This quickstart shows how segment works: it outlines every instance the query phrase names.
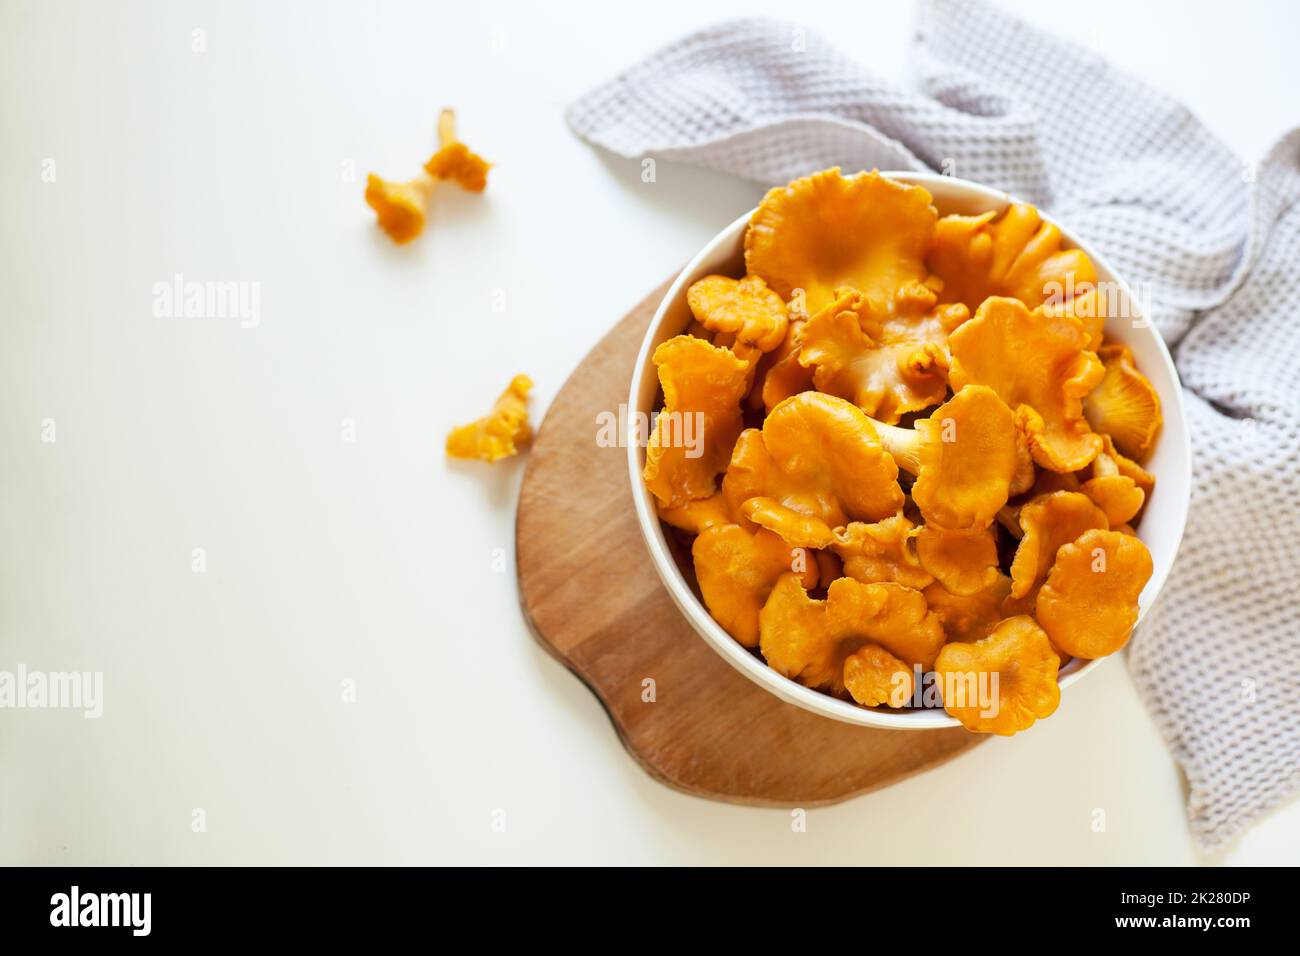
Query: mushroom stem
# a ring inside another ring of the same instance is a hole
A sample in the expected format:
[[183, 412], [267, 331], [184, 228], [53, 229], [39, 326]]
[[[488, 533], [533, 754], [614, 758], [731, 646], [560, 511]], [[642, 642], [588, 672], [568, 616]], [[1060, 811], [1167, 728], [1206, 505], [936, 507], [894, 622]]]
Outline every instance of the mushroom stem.
[[917, 475], [920, 470], [920, 451], [925, 440], [922, 435], [915, 430], [887, 424], [871, 419], [873, 425], [876, 429], [883, 445], [893, 458], [899, 467], [910, 474]]
[[455, 111], [450, 108], [445, 108], [440, 112], [437, 124], [437, 131], [440, 148], [457, 142], [455, 131]]

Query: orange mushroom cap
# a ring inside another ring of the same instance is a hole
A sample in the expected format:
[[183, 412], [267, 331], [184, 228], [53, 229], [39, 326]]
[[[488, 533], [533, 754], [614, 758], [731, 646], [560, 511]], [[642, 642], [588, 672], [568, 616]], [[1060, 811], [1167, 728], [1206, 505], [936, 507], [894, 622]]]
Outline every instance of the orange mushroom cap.
[[1139, 513], [1145, 501], [1145, 494], [1131, 478], [1117, 474], [1103, 475], [1089, 479], [1080, 486], [1080, 491], [1091, 499], [1105, 513], [1110, 526], [1114, 527], [1128, 523]]
[[490, 463], [512, 455], [531, 440], [532, 430], [528, 420], [527, 399], [533, 383], [526, 375], [517, 375], [512, 379], [507, 388], [496, 400], [491, 411], [485, 416], [472, 423], [455, 428], [448, 436], [445, 447], [448, 456], [461, 459], [480, 459]]
[[1116, 449], [1110, 436], [1103, 434], [1103, 453], [1115, 466], [1119, 474], [1134, 481], [1135, 485], [1149, 498], [1153, 492], [1156, 480], [1154, 475], [1146, 471], [1136, 462], [1126, 457]]
[[761, 352], [770, 352], [782, 344], [787, 333], [788, 319], [785, 302], [757, 276], [747, 276], [740, 280], [712, 274], [690, 285], [687, 295], [688, 304], [696, 319], [709, 331], [733, 335], [736, 341], [755, 347]]
[[746, 271], [762, 277], [772, 289], [788, 301], [798, 288], [804, 291], [807, 312], [813, 315], [834, 300], [837, 287], [851, 286], [871, 300], [878, 314], [893, 313], [897, 292], [911, 282], [925, 282], [929, 275], [923, 259], [933, 237], [937, 214], [926, 189], [894, 182], [874, 172], [845, 177], [835, 167], [769, 190], [752, 217], [745, 238]]
[[420, 235], [426, 223], [428, 201], [435, 184], [433, 179], [423, 174], [407, 182], [390, 182], [373, 173], [368, 175], [365, 199], [367, 203], [376, 213], [379, 227], [397, 244], [405, 244]]
[[997, 297], [984, 301], [973, 319], [960, 326], [950, 337], [951, 358], [950, 381], [956, 391], [970, 384], [988, 385], [1016, 413], [1017, 423], [1027, 439], [1033, 458], [1041, 467], [1060, 472], [1076, 471], [1087, 465], [1103, 447], [1100, 436], [1093, 434], [1082, 412], [1082, 401], [1105, 374], [1095, 354], [1086, 350], [1088, 335], [1073, 319], [1031, 313], [1019, 300]]
[[711, 527], [728, 524], [736, 523], [736, 518], [732, 513], [724, 495], [720, 491], [706, 498], [693, 499], [676, 508], [666, 508], [656, 502], [660, 519], [671, 526], [693, 534], [698, 534]]
[[810, 553], [801, 548], [793, 548], [774, 534], [761, 528], [750, 530], [735, 523], [709, 527], [701, 532], [692, 545], [692, 555], [702, 599], [714, 619], [743, 646], [754, 647], [759, 643], [759, 614], [778, 579], [789, 573], [797, 584], [814, 587], [819, 573]]
[[1013, 582], [1012, 595], [1018, 599], [1027, 596], [1052, 566], [1059, 548], [1075, 540], [1086, 531], [1096, 529], [1107, 530], [1109, 526], [1105, 513], [1086, 496], [1078, 492], [1059, 491], [1036, 498], [1021, 508], [1019, 520], [1023, 533], [1010, 569]]
[[1117, 448], [1126, 456], [1141, 460], [1151, 450], [1163, 421], [1159, 397], [1149, 380], [1137, 370], [1131, 351], [1124, 344], [1103, 345], [1097, 352], [1104, 367], [1104, 374], [1099, 384], [1084, 400], [1083, 411], [1093, 430], [1110, 436]]
[[1043, 221], [1034, 206], [1015, 202], [1000, 214], [987, 213], [977, 216], [949, 215], [936, 223], [935, 242], [927, 260], [930, 269], [943, 280], [941, 302], [964, 302], [973, 312], [990, 296], [1015, 297], [1032, 309], [1046, 302], [1061, 301], [1095, 289], [1097, 277], [1093, 264], [1081, 249], [1062, 249], [1063, 237], [1058, 227]]
[[840, 578], [830, 583], [826, 600], [810, 598], [795, 575], [783, 575], [773, 589], [760, 615], [760, 650], [772, 669], [809, 687], [841, 695], [845, 692], [844, 674], [846, 658], [868, 644], [877, 644], [908, 665], [930, 666], [943, 643], [943, 632], [938, 618], [930, 612], [921, 593], [894, 583], [863, 584], [850, 578]]
[[928, 523], [956, 530], [985, 527], [1007, 501], [1013, 481], [1021, 467], [1015, 419], [1011, 411], [992, 389], [979, 385], [968, 385], [924, 420], [916, 421], [913, 431], [886, 425], [877, 425], [881, 439], [900, 467], [916, 476], [911, 495]]
[[691, 336], [681, 335], [660, 344], [653, 354], [665, 400], [648, 442], [643, 476], [650, 491], [667, 508], [678, 508], [693, 499], [708, 497], [714, 493], [716, 476], [725, 469], [743, 422], [740, 404], [747, 389], [749, 366], [728, 350]]
[[[1003, 619], [987, 637], [973, 643], [957, 642], [946, 644], [939, 654], [935, 667], [947, 712], [970, 731], [1008, 736], [1027, 729], [1037, 720], [1050, 716], [1059, 706], [1060, 693], [1057, 681], [1059, 658], [1043, 629], [1028, 615]], [[997, 677], [995, 692], [992, 675]]]
[[1138, 617], [1138, 599], [1153, 570], [1152, 558], [1146, 546], [1137, 538], [1115, 531], [1093, 529], [1083, 533], [1074, 541], [1061, 547], [1046, 581], [1039, 591], [1036, 612], [1039, 621], [1055, 645], [1072, 656], [1093, 659], [1114, 653], [1126, 643]]
[[996, 537], [992, 527], [988, 526], [962, 530], [948, 530], [929, 523], [916, 531], [915, 540], [917, 557], [924, 570], [930, 574], [948, 591], [956, 595], [974, 595], [992, 587], [1000, 577]]
[[907, 706], [913, 696], [915, 680], [912, 668], [877, 644], [866, 644], [845, 659], [843, 681], [846, 690], [855, 702], [865, 707], [888, 706], [898, 709]]
[[451, 179], [467, 191], [482, 192], [486, 186], [488, 172], [493, 165], [468, 149], [456, 136], [454, 111], [448, 108], [441, 111], [438, 123], [440, 149], [425, 163], [425, 170], [431, 177], [441, 180]]
[[935, 578], [920, 564], [913, 542], [915, 524], [900, 514], [875, 523], [851, 522], [845, 527], [836, 531], [836, 538], [829, 548], [842, 559], [844, 574], [862, 583], [894, 582], [919, 590], [930, 584]]
[[974, 594], [962, 595], [953, 594], [937, 582], [925, 588], [923, 593], [930, 608], [940, 619], [948, 641], [974, 642], [986, 637], [1006, 615], [1003, 610], [1003, 603], [1009, 596], [1012, 583], [1010, 577], [1000, 573], [990, 586]]
[[863, 315], [871, 306], [866, 296], [852, 289], [843, 289], [836, 299], [817, 313], [804, 328], [798, 362], [813, 370], [813, 381], [818, 390], [850, 400], [867, 414], [887, 423], [896, 423], [902, 415], [941, 402], [947, 392], [946, 332], [939, 343], [919, 338], [887, 341], [878, 329], [875, 338], [864, 330], [875, 321]]
[[817, 392], [803, 392], [782, 402], [767, 417], [761, 430], [749, 429], [738, 439], [722, 488], [734, 512], [781, 535], [789, 544], [820, 548], [829, 546], [834, 539], [833, 529], [854, 521], [876, 521], [898, 513], [904, 501], [893, 460], [884, 451], [873, 425], [859, 409], [844, 400]]

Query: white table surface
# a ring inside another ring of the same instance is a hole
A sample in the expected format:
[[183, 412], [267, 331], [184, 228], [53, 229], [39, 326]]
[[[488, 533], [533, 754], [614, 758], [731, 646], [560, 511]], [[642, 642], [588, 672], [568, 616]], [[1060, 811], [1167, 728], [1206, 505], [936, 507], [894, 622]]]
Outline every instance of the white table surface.
[[[534, 643], [521, 618], [509, 558], [521, 462], [489, 469], [448, 464], [440, 449], [448, 427], [479, 414], [516, 371], [535, 377], [538, 414], [604, 328], [760, 195], [756, 187], [661, 161], [655, 184], [642, 184], [637, 163], [599, 155], [568, 132], [561, 111], [575, 96], [675, 35], [723, 16], [790, 11], [774, 2], [612, 4], [321, 3], [4, 2], [0, 2], [0, 303], [0, 667], [104, 672], [104, 716], [94, 721], [65, 710], [0, 710], [0, 863], [542, 862], [939, 864], [948, 863], [1295, 863], [1300, 857], [1300, 804], [1282, 808], [1221, 855], [1199, 855], [1185, 827], [1184, 784], [1119, 659], [1068, 693], [1059, 713], [1019, 739], [993, 741], [937, 770], [875, 794], [809, 813], [806, 833], [792, 833], [789, 810], [740, 809], [682, 795], [651, 781], [623, 750], [592, 694]], [[1025, 3], [1012, 4], [1042, 26], [1057, 23], [1187, 102], [1247, 159], [1300, 119], [1297, 6], [1285, 2]], [[435, 112], [446, 103], [460, 109], [464, 139], [499, 164], [484, 198], [443, 191], [424, 240], [398, 250], [379, 235], [348, 171], [409, 175], [430, 150]], [[803, 3], [793, 10], [892, 76], [904, 75], [911, 3]], [[154, 317], [152, 287], [174, 276], [260, 283], [261, 324]], [[207, 573], [192, 572], [194, 548], [205, 550]], [[355, 421], [356, 442], [341, 441], [342, 420]], [[343, 702], [343, 681], [355, 681], [356, 703]]]

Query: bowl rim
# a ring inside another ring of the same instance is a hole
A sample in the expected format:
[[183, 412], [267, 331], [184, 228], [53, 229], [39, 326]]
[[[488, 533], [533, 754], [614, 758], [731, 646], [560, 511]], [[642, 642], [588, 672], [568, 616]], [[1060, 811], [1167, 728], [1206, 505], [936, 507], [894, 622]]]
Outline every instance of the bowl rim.
[[[734, 244], [758, 207], [753, 208], [736, 219], [713, 238], [682, 268], [659, 304], [647, 328], [633, 370], [627, 401], [626, 429], [621, 439], [627, 450], [633, 502], [641, 532], [655, 568], [668, 593], [693, 629], [728, 663], [776, 697], [808, 711], [846, 723], [892, 730], [927, 730], [962, 726], [942, 709], [915, 710], [898, 713], [865, 708], [804, 686], [776, 672], [760, 657], [738, 643], [713, 618], [688, 585], [670, 551], [653, 499], [641, 476], [644, 446], [638, 435], [639, 396], [657, 337], [671, 306], [683, 295], [686, 282], [725, 245]], [[1157, 600], [1176, 561], [1190, 505], [1191, 450], [1181, 383], [1176, 366], [1162, 336], [1148, 320], [1143, 328], [1155, 341], [1157, 353], [1172, 384], [1169, 396], [1160, 395], [1165, 424], [1160, 440], [1180, 440], [1183, 477], [1181, 501], [1176, 503], [1177, 528], [1173, 533], [1171, 559], [1155, 570], [1143, 593], [1151, 596], [1139, 610], [1135, 630]], [[880, 170], [880, 176], [912, 185], [942, 185], [945, 190], [957, 189], [999, 211], [1017, 200], [1012, 194], [967, 180], [930, 171]], [[1140, 306], [1140, 301], [1122, 275], [1097, 250], [1049, 214], [1039, 211], [1042, 220], [1058, 227], [1068, 246], [1083, 250], [1100, 273], [1109, 276], [1129, 302]], [[1096, 669], [1107, 657], [1088, 661], [1061, 677], [1059, 684], [1062, 692]], [[1180, 426], [1170, 430], [1171, 420]]]

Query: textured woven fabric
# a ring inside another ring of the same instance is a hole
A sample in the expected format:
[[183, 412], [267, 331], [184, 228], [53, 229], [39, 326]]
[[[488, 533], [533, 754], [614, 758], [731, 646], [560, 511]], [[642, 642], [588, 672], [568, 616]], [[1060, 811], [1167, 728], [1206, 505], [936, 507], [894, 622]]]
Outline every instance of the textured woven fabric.
[[1295, 592], [1300, 579], [1300, 230], [1300, 130], [1281, 140], [1257, 167], [1243, 163], [1182, 106], [1070, 43], [1048, 36], [981, 2], [923, 1], [914, 55], [918, 89], [904, 90], [883, 82], [825, 40], [790, 24], [759, 19], [724, 23], [679, 40], [573, 104], [567, 118], [578, 135], [626, 157], [652, 155], [715, 168], [771, 185], [823, 168], [933, 168], [998, 187], [1041, 206], [1089, 238], [1124, 276], [1141, 289], [1149, 315], [1174, 351], [1187, 395], [1194, 449], [1192, 513], [1175, 569], [1159, 603], [1130, 644], [1129, 662], [1137, 684], [1188, 778], [1190, 826], [1203, 847], [1214, 849], [1300, 788], [1300, 621]]

